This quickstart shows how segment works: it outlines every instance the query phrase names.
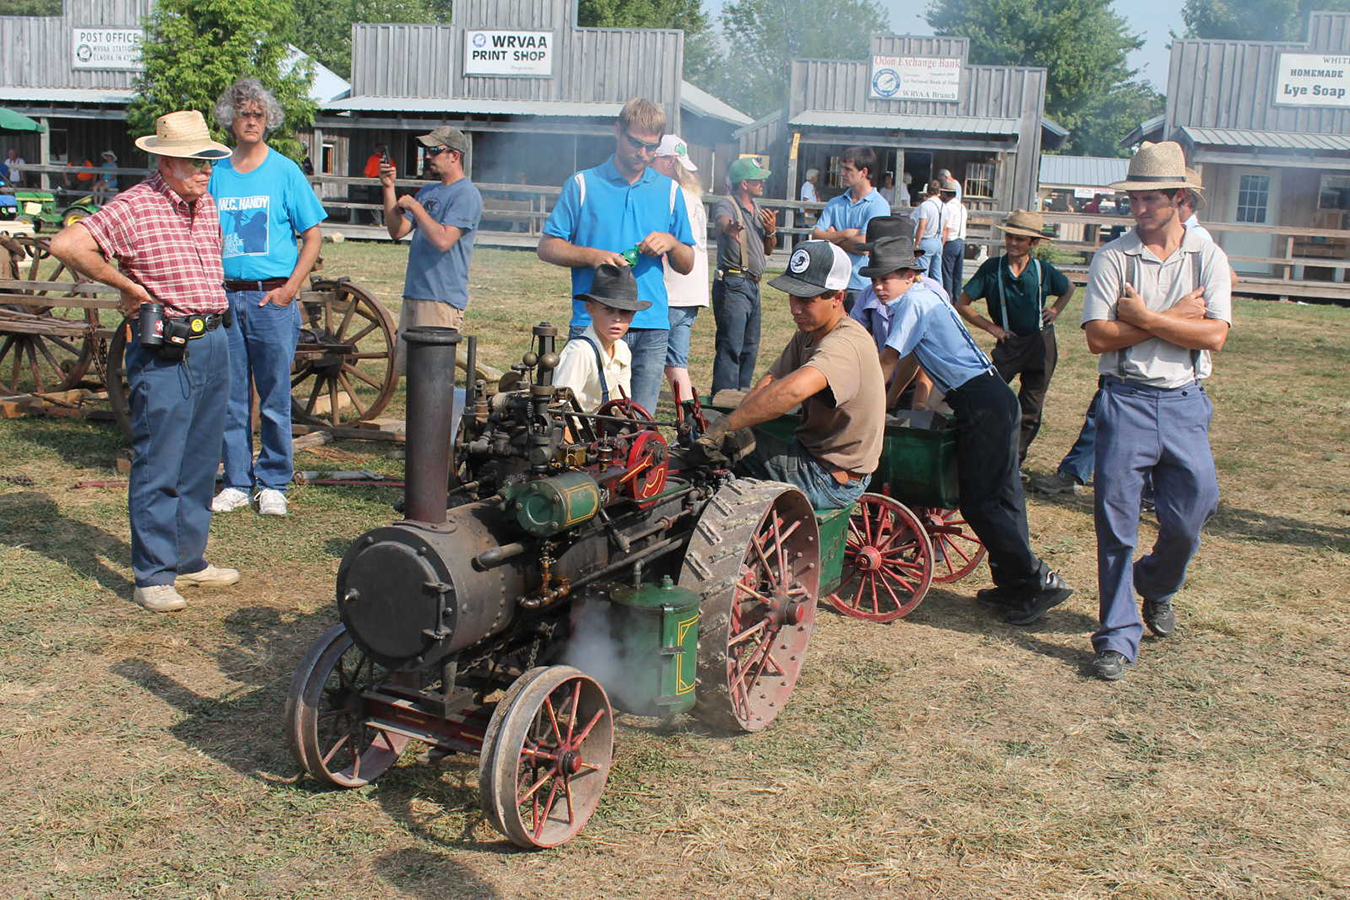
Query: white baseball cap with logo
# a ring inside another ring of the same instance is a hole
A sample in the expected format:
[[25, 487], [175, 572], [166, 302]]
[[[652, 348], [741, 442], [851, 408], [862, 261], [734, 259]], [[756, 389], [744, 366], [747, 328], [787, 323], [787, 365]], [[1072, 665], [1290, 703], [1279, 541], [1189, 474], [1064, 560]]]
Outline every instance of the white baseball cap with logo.
[[786, 272], [769, 282], [771, 286], [796, 297], [815, 297], [827, 292], [847, 289], [851, 278], [852, 265], [848, 255], [834, 243], [821, 240], [813, 240], [800, 243], [790, 256]]
[[688, 156], [688, 150], [686, 142], [678, 135], [673, 133], [664, 135], [654, 156], [674, 156], [686, 170], [692, 172], [697, 171], [697, 167]]

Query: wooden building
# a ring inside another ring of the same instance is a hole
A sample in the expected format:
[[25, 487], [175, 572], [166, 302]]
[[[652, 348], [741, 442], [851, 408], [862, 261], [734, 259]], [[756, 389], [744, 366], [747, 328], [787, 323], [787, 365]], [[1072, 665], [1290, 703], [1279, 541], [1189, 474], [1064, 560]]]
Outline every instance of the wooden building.
[[822, 200], [842, 192], [838, 179], [839, 155], [849, 145], [871, 146], [879, 155], [877, 187], [883, 173], [891, 172], [899, 183], [907, 173], [914, 192], [944, 167], [963, 183], [968, 204], [974, 209], [1029, 208], [1035, 199], [1041, 151], [1060, 145], [1068, 133], [1044, 117], [1046, 71], [1042, 68], [969, 65], [969, 38], [889, 35], [873, 37], [868, 60], [796, 60], [792, 62], [789, 107], [739, 130], [741, 152], [767, 155], [774, 174], [766, 194], [794, 198], [808, 168], [819, 169]]
[[1241, 273], [1260, 277], [1278, 275], [1304, 282], [1344, 281], [1350, 258], [1350, 12], [1313, 12], [1309, 17], [1307, 42], [1176, 40], [1172, 46], [1165, 116], [1142, 124], [1125, 141], [1174, 139], [1182, 144], [1192, 165], [1201, 172], [1209, 207], [1200, 214]]

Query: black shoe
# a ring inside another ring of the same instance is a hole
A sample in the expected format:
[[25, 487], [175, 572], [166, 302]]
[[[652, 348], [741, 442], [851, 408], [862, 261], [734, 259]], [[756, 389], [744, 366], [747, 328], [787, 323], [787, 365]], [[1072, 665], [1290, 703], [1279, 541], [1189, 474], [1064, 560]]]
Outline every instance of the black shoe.
[[1019, 595], [996, 586], [992, 588], [981, 589], [977, 591], [976, 596], [977, 601], [990, 606], [1007, 608], [1018, 604], [1020, 600]]
[[1030, 625], [1042, 618], [1047, 611], [1061, 603], [1071, 595], [1073, 591], [1057, 573], [1049, 572], [1044, 581], [1036, 592], [1024, 604], [1011, 610], [1005, 618], [1006, 623], [1021, 626]]
[[1170, 599], [1153, 601], [1145, 600], [1143, 604], [1143, 619], [1155, 636], [1166, 637], [1172, 633], [1175, 627], [1175, 617], [1173, 607]]
[[1103, 680], [1112, 681], [1120, 680], [1134, 663], [1119, 652], [1111, 650], [1103, 650], [1096, 653], [1092, 662], [1092, 667], [1096, 675]]

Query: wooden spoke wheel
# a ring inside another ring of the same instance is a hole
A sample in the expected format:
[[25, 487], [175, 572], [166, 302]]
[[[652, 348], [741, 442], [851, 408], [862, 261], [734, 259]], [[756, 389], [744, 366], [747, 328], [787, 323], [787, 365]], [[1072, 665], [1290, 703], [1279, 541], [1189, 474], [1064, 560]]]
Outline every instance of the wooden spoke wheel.
[[514, 843], [524, 848], [554, 848], [579, 833], [597, 807], [612, 765], [614, 728], [612, 709], [601, 684], [569, 665], [532, 668], [518, 679], [492, 713], [480, 759], [480, 800], [491, 823]]
[[751, 732], [766, 728], [784, 707], [798, 679], [815, 622], [819, 580], [819, 532], [814, 513], [805, 495], [795, 487], [775, 482], [736, 479], [720, 489], [703, 512], [691, 538], [678, 582], [701, 595], [696, 715], [712, 725]]
[[126, 375], [125, 355], [127, 326], [123, 323], [114, 328], [113, 336], [108, 346], [105, 367], [105, 386], [108, 392], [109, 404], [115, 420], [129, 444], [132, 438], [130, 411], [130, 390]]
[[906, 506], [889, 497], [870, 493], [861, 495], [850, 516], [845, 544], [842, 582], [829, 600], [836, 609], [851, 617], [877, 622], [890, 622], [905, 616], [919, 605], [929, 588], [933, 575], [932, 548], [921, 522]]
[[398, 379], [394, 366], [397, 327], [391, 315], [373, 295], [347, 280], [316, 282], [312, 291], [329, 295], [322, 299], [296, 299], [301, 305], [301, 331], [291, 375], [293, 420], [333, 428], [376, 418], [392, 398]]
[[62, 300], [81, 296], [76, 286], [86, 281], [50, 255], [48, 240], [23, 236], [9, 239], [9, 243], [20, 246], [30, 259], [25, 280], [37, 283], [68, 283], [69, 287], [35, 287], [17, 292], [34, 298], [34, 303], [16, 303], [0, 307], [0, 392], [11, 394], [26, 393], [48, 393], [68, 390], [81, 383], [93, 359], [95, 342], [93, 331], [99, 324], [98, 310], [62, 306]]
[[933, 581], [940, 583], [953, 583], [965, 577], [975, 570], [986, 555], [986, 548], [958, 510], [947, 510], [936, 508], [921, 509], [919, 514], [933, 546]]
[[371, 728], [365, 722], [363, 693], [377, 686], [388, 674], [355, 646], [342, 623], [329, 628], [310, 648], [293, 675], [285, 709], [286, 734], [292, 754], [307, 774], [328, 784], [349, 789], [365, 785], [383, 774], [398, 758], [407, 742], [407, 737]]

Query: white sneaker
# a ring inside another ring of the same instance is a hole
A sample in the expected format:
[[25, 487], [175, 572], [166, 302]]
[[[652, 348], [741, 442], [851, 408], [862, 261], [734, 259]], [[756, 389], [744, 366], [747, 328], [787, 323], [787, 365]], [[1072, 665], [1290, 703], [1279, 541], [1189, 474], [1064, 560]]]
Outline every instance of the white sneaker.
[[256, 496], [258, 503], [258, 512], [262, 515], [268, 515], [283, 516], [287, 515], [287, 501], [285, 496], [281, 491], [273, 489], [263, 489]]
[[235, 488], [225, 488], [212, 499], [211, 510], [218, 513], [230, 512], [249, 505], [250, 501], [247, 493]]
[[173, 585], [166, 584], [134, 588], [133, 600], [147, 610], [157, 612], [167, 612], [180, 610], [186, 606], [186, 601], [177, 591]]
[[191, 573], [180, 573], [175, 577], [174, 587], [191, 587], [195, 586], [214, 587], [226, 587], [237, 583], [240, 579], [240, 574], [237, 570], [228, 568], [221, 568], [208, 564], [204, 569]]

